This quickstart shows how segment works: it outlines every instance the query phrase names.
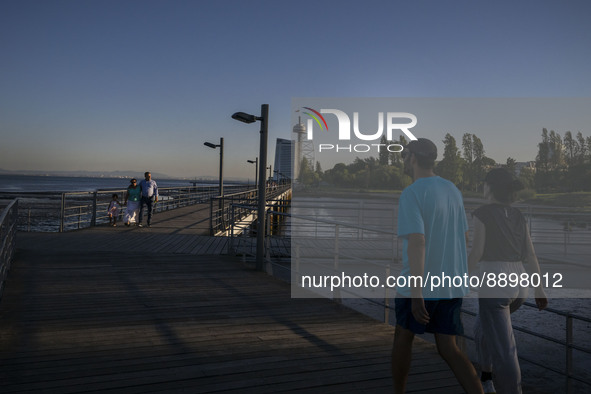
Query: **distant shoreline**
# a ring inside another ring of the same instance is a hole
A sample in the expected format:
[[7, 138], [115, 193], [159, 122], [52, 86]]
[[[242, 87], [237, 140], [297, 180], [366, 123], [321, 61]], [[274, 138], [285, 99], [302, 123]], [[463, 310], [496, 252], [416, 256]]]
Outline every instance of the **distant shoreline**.
[[[127, 180], [133, 178], [142, 178], [144, 173], [138, 173], [121, 175], [107, 174], [73, 174], [37, 173], [33, 174], [11, 173], [1, 172], [0, 177], [26, 177], [30, 178], [34, 177], [47, 178], [74, 178], [78, 179], [82, 178], [91, 179], [123, 179]], [[186, 178], [178, 178], [162, 174], [152, 173], [152, 178], [157, 180], [181, 182], [194, 183], [192, 182], [203, 183], [218, 183], [218, 177]], [[245, 179], [225, 179], [224, 182], [241, 184], [249, 182]]]
[[[113, 179], [127, 179], [141, 177], [143, 176], [143, 172], [133, 172], [121, 174], [103, 173], [90, 173], [86, 174], [82, 173], [53, 173], [55, 172], [47, 173], [36, 173], [10, 172], [0, 171], [0, 177], [6, 176], [25, 177], [45, 177], [68, 178], [90, 178]], [[175, 177], [164, 174], [160, 174], [152, 172], [153, 179], [157, 179], [192, 182], [218, 182], [218, 177]], [[230, 182], [242, 183], [248, 181], [240, 178], [238, 179], [226, 179]]]

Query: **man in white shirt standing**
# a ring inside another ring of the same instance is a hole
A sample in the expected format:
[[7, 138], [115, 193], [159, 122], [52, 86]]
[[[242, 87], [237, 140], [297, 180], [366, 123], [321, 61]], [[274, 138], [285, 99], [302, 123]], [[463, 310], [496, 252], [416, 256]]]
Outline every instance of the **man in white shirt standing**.
[[147, 208], [147, 226], [151, 228], [151, 220], [152, 216], [153, 204], [158, 201], [158, 190], [157, 185], [155, 181], [151, 179], [151, 172], [145, 172], [145, 179], [140, 182], [141, 196], [140, 208], [138, 224], [139, 228], [143, 226], [142, 224], [144, 205], [145, 204]]

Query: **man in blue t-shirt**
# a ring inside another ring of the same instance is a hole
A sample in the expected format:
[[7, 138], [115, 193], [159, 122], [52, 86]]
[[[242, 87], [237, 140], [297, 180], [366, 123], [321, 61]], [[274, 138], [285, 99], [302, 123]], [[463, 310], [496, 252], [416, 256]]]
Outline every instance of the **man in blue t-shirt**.
[[[443, 277], [463, 277], [468, 273], [467, 262], [466, 241], [468, 226], [461, 194], [454, 184], [435, 175], [433, 170], [437, 152], [435, 144], [428, 139], [421, 138], [410, 142], [403, 151], [405, 170], [413, 176], [414, 182], [402, 192], [399, 202], [398, 217], [398, 235], [403, 241], [403, 268], [400, 276], [408, 278], [406, 287], [398, 287], [395, 308], [397, 321], [392, 354], [392, 371], [395, 393], [405, 392], [411, 360], [412, 344], [415, 335], [426, 332], [434, 332], [438, 351], [450, 367], [463, 388], [469, 393], [482, 393], [482, 388], [474, 367], [464, 353], [460, 351], [456, 344], [455, 336], [463, 333], [460, 317], [462, 297], [469, 291], [465, 283], [442, 281]], [[409, 277], [422, 278], [428, 282], [412, 281]], [[431, 284], [437, 284], [440, 279], [439, 285], [431, 290]]]

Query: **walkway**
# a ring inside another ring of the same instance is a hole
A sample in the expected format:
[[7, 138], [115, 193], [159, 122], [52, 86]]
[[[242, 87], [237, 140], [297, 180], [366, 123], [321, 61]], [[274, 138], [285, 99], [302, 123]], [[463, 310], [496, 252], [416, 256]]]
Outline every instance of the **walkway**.
[[[247, 269], [237, 258], [217, 255], [219, 247], [198, 247], [199, 239], [220, 242], [198, 234], [202, 225], [199, 207], [193, 207], [194, 214], [178, 210], [157, 214], [152, 228], [105, 227], [60, 234], [18, 234], [18, 250], [0, 306], [0, 393], [35, 392], [57, 393], [94, 392], [146, 393], [151, 392], [227, 392], [386, 393], [392, 391], [389, 367], [393, 328], [327, 300], [319, 299], [291, 299], [289, 285], [265, 274]], [[418, 339], [408, 392], [462, 393], [446, 364], [437, 355], [433, 345]]]

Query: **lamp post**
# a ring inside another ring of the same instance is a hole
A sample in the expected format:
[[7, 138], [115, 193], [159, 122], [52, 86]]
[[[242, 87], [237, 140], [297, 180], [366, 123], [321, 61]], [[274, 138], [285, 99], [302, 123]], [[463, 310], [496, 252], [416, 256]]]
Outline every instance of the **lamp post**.
[[262, 271], [264, 267], [264, 243], [265, 221], [266, 192], [264, 179], [266, 175], [267, 148], [268, 128], [268, 122], [269, 104], [261, 104], [261, 117], [241, 112], [237, 112], [232, 115], [232, 118], [245, 123], [252, 123], [256, 121], [261, 121], [260, 140], [259, 162], [258, 211], [256, 263], [256, 269]]
[[253, 162], [255, 165], [255, 190], [258, 184], [258, 156], [254, 161], [252, 160], [247, 160], [247, 162], [252, 164]]
[[223, 159], [224, 139], [220, 137], [220, 144], [217, 145], [209, 142], [205, 142], [204, 145], [209, 147], [213, 149], [220, 148], [220, 154], [219, 175], [219, 196], [223, 197], [224, 193], [223, 188]]

